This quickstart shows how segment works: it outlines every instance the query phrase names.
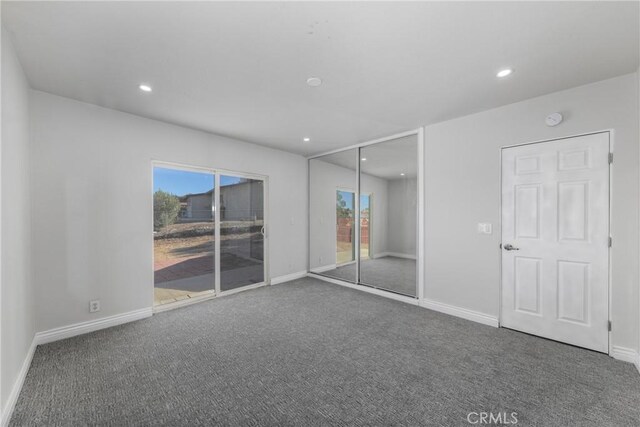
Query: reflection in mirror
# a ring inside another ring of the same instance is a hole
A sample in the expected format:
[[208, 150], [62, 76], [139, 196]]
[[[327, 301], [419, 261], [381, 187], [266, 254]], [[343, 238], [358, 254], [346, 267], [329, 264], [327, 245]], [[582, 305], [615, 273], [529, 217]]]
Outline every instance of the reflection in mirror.
[[356, 232], [355, 228], [356, 192], [357, 178], [356, 180], [357, 149], [353, 149], [312, 159], [309, 162], [310, 213], [310, 244], [309, 257], [310, 271], [315, 273], [356, 283]]
[[416, 262], [417, 232], [417, 135], [412, 135], [401, 138], [363, 147], [360, 152], [360, 187], [361, 193], [360, 214], [361, 220], [360, 283], [410, 296], [417, 297]]

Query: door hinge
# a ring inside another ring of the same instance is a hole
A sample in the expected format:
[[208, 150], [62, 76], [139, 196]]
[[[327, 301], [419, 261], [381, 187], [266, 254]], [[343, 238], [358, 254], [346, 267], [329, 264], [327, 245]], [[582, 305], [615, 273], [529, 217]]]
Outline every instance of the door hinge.
[[614, 156], [612, 152], [610, 152], [608, 156], [609, 164], [612, 164], [613, 162], [613, 156]]
[[612, 237], [609, 237], [608, 243], [609, 247], [612, 247]]
[[612, 331], [612, 322], [610, 321], [608, 321], [608, 331]]

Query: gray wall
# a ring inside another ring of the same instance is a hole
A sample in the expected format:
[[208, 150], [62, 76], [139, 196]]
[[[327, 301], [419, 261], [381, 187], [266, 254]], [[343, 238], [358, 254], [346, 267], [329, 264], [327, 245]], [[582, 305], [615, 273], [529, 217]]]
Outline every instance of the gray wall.
[[[270, 238], [270, 268], [272, 277], [307, 270], [307, 202], [306, 159], [300, 156], [152, 120], [36, 91], [31, 91], [33, 151], [32, 155], [33, 205], [33, 233], [39, 238], [33, 243], [34, 278], [37, 288], [37, 330], [45, 330], [153, 306], [152, 229], [152, 160], [259, 174], [269, 176]], [[94, 315], [87, 312], [90, 299], [101, 299], [103, 309]]]
[[396, 179], [388, 181], [388, 197], [389, 201], [388, 212], [388, 225], [387, 229], [388, 239], [388, 252], [395, 254], [400, 254], [412, 257], [416, 257], [417, 237], [417, 178], [409, 179]]
[[[29, 186], [29, 87], [7, 33], [2, 29], [1, 78], [2, 122], [1, 165], [0, 164], [2, 201], [1, 212], [1, 248], [0, 321], [1, 325], [0, 338], [0, 376], [1, 380], [0, 395], [0, 407], [5, 415], [7, 400], [24, 362], [35, 333], [34, 294], [31, 276], [31, 257], [30, 253], [31, 233], [31, 212]], [[43, 216], [46, 217], [46, 211], [42, 211]]]
[[[636, 73], [555, 93], [430, 126], [425, 127], [425, 298], [495, 316], [499, 313], [500, 256], [499, 243], [500, 147], [612, 128], [615, 132], [615, 159], [612, 178], [612, 232], [614, 243], [611, 253], [613, 325], [612, 345], [638, 349], [638, 244], [638, 160], [638, 77]], [[561, 125], [551, 128], [544, 125], [546, 115], [557, 111], [562, 112], [566, 119]], [[491, 222], [495, 228], [492, 235], [477, 234], [476, 227], [477, 222]]]

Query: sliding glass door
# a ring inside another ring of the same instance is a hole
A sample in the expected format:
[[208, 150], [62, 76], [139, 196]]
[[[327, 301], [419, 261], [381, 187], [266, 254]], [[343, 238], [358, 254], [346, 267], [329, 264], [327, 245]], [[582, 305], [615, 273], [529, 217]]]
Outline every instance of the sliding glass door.
[[[356, 217], [355, 213], [356, 207], [356, 192], [349, 190], [338, 189], [336, 192], [336, 265], [342, 265], [352, 263], [356, 261]], [[361, 194], [360, 199], [360, 258], [369, 258], [369, 247], [371, 234], [371, 217], [370, 206], [371, 194]]]
[[371, 247], [373, 223], [372, 222], [372, 208], [371, 204], [372, 196], [371, 194], [361, 194], [360, 197], [360, 260], [368, 259], [369, 257]]
[[220, 250], [221, 290], [225, 291], [248, 285], [264, 282], [264, 237], [265, 233], [264, 212], [264, 185], [262, 180], [251, 179], [227, 175], [221, 175], [220, 180]]
[[154, 263], [154, 305], [166, 304], [237, 289], [249, 285], [265, 283], [266, 224], [265, 219], [265, 178], [232, 174], [160, 164], [153, 167]]
[[191, 298], [214, 291], [215, 264], [214, 259], [214, 203], [213, 199], [215, 176], [210, 173], [163, 167], [154, 167], [154, 178], [153, 211], [154, 217], [154, 304], [159, 305]]
[[355, 204], [355, 194], [353, 191], [337, 189], [336, 194], [336, 264], [341, 265], [353, 262], [355, 261]]

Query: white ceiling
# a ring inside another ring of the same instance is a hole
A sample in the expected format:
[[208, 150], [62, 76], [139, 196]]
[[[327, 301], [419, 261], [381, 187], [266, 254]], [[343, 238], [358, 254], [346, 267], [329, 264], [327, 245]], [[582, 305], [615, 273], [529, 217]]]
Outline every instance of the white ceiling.
[[[12, 36], [32, 88], [119, 110], [303, 154], [316, 153], [412, 129], [424, 125], [635, 71], [639, 61], [638, 2], [457, 2], [449, 3], [347, 2], [219, 3], [195, 2], [2, 2], [2, 20]], [[494, 74], [505, 66], [516, 68], [513, 75], [500, 81]], [[308, 76], [319, 76], [325, 83], [316, 89], [306, 86]], [[143, 81], [153, 85], [153, 94], [143, 94], [136, 87]], [[311, 143], [301, 143], [304, 136], [312, 137]]]
[[[365, 160], [360, 163], [361, 171], [366, 174], [389, 180], [417, 178], [417, 135], [411, 135], [363, 147], [360, 152], [360, 158]], [[351, 149], [323, 156], [317, 158], [317, 160], [322, 161], [346, 168], [354, 171], [354, 182], [355, 178], [356, 163], [358, 161], [356, 149]], [[404, 176], [399, 175], [404, 172]]]

